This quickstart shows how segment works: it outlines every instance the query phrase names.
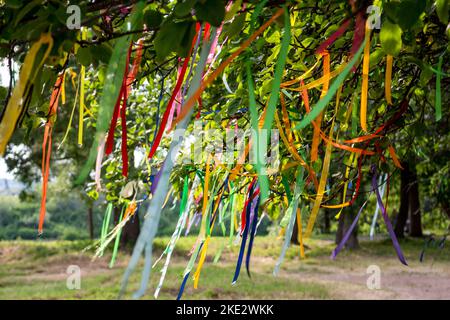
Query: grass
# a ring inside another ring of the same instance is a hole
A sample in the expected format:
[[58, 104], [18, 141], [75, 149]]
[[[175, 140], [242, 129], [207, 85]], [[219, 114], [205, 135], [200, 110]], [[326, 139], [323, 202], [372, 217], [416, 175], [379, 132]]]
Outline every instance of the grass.
[[[239, 245], [227, 247], [218, 263], [213, 263], [214, 254], [225, 240], [228, 245], [229, 239], [213, 238], [208, 249], [207, 260], [202, 270], [198, 289], [194, 289], [192, 281], [188, 281], [183, 298], [196, 299], [324, 299], [349, 298], [353, 295], [361, 294], [372, 295], [365, 287], [365, 269], [369, 263], [382, 266], [387, 278], [391, 273], [394, 278], [406, 272], [414, 277], [416, 273], [432, 276], [437, 286], [441, 285], [439, 275], [446, 279], [450, 273], [448, 262], [450, 258], [450, 247], [427, 249], [423, 264], [418, 261], [425, 240], [407, 239], [400, 242], [406, 257], [410, 263], [410, 267], [406, 270], [397, 260], [390, 240], [362, 241], [360, 250], [342, 251], [334, 262], [329, 259], [330, 253], [334, 246], [333, 242], [324, 238], [308, 240], [305, 260], [299, 260], [299, 246], [292, 246], [288, 250], [278, 278], [271, 275], [280, 251], [282, 240], [267, 236], [256, 238], [250, 266], [251, 278], [246, 275], [245, 266], [242, 267], [240, 277], [236, 285], [230, 285], [234, 272]], [[0, 299], [113, 299], [117, 298], [123, 273], [129, 258], [128, 253], [120, 252], [117, 264], [113, 269], [108, 268], [110, 252], [105, 253], [104, 257], [92, 261], [93, 251], [83, 251], [90, 243], [85, 241], [0, 241]], [[180, 238], [159, 297], [161, 299], [173, 299], [177, 296], [183, 273], [191, 248], [195, 242], [195, 237]], [[79, 265], [82, 273], [80, 290], [69, 290], [66, 285], [67, 275], [66, 270], [69, 265]], [[153, 271], [145, 299], [152, 299], [160, 275], [159, 271], [163, 264], [164, 259]], [[131, 277], [127, 292], [126, 299], [139, 287], [142, 264]], [[155, 240], [155, 256], [159, 256], [170, 239], [163, 237]], [[385, 290], [384, 295], [395, 298], [391, 290]], [[399, 288], [395, 293], [401, 295], [403, 291]]]

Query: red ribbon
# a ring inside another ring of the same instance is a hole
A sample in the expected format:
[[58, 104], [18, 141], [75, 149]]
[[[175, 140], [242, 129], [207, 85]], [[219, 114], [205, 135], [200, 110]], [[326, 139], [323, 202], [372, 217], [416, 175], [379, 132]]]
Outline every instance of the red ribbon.
[[325, 52], [327, 48], [335, 42], [338, 38], [342, 36], [347, 29], [350, 23], [350, 19], [346, 19], [343, 23], [338, 29], [337, 31], [336, 31], [326, 40], [319, 46], [315, 53], [317, 54], [321, 54]]
[[[195, 39], [192, 45], [188, 56], [184, 60], [181, 71], [177, 80], [177, 82], [167, 106], [165, 111], [159, 128], [156, 136], [151, 147], [148, 157], [150, 159], [153, 157], [160, 143], [163, 134], [165, 130], [172, 106], [177, 95], [182, 85], [185, 75], [189, 61], [194, 46]], [[197, 35], [193, 38], [196, 39]], [[197, 32], [200, 30], [197, 28]]]
[[247, 223], [246, 218], [247, 208], [249, 204], [252, 200], [254, 198], [249, 197], [251, 189], [256, 181], [256, 177], [255, 177], [250, 184], [247, 191], [247, 198], [244, 205], [241, 215], [241, 234], [244, 232], [246, 224]]
[[[132, 42], [130, 45], [127, 55], [124, 74], [121, 89], [119, 95], [114, 108], [113, 116], [111, 120], [110, 127], [108, 133], [105, 150], [105, 154], [108, 155], [112, 153], [114, 145], [114, 133], [119, 115], [120, 113], [122, 128], [122, 141], [121, 145], [122, 161], [123, 164], [122, 169], [122, 175], [127, 178], [128, 174], [128, 162], [127, 139], [126, 114], [126, 107], [128, 95], [127, 83], [131, 83], [130, 79], [132, 75], [129, 75], [129, 65], [132, 48]], [[120, 108], [121, 103], [122, 107]]]

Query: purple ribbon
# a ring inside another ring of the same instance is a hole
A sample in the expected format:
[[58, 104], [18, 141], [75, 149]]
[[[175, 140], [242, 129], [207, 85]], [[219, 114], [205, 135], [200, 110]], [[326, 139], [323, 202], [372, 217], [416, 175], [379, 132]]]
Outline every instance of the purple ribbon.
[[160, 169], [156, 175], [155, 176], [152, 182], [151, 188], [151, 192], [153, 195], [157, 187], [158, 183], [163, 171], [165, 162], [164, 161]]
[[345, 244], [348, 240], [356, 225], [363, 210], [363, 209], [368, 201], [368, 199], [367, 199], [360, 208], [358, 213], [351, 225], [345, 234], [343, 238], [339, 244], [332, 252], [331, 259], [335, 259], [337, 255], [343, 248]]
[[379, 207], [380, 207], [388, 232], [391, 238], [396, 252], [398, 257], [402, 264], [407, 265], [408, 265], [404, 256], [401, 249], [394, 231], [391, 223], [388, 216], [385, 208], [382, 202], [382, 199], [378, 188], [377, 181], [376, 167], [373, 165], [371, 169], [372, 173], [373, 173], [372, 180], [372, 186], [376, 194]]

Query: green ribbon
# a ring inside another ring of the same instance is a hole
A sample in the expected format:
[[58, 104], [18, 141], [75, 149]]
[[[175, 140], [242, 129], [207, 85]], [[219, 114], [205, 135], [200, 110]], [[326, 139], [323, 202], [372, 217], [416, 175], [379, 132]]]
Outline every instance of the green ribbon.
[[288, 199], [288, 203], [291, 203], [292, 199], [292, 196], [290, 188], [289, 183], [285, 175], [283, 174], [281, 175], [282, 179], [282, 183], [285, 189], [286, 195]]
[[[108, 203], [105, 213], [104, 218], [102, 223], [102, 227], [100, 241], [100, 246], [102, 246], [106, 240], [110, 223], [110, 220], [112, 211], [112, 207], [113, 207], [112, 203]], [[103, 254], [103, 250], [100, 254], [101, 257]]]
[[[258, 123], [258, 114], [256, 104], [256, 100], [254, 92], [254, 82], [252, 76], [250, 59], [248, 59], [246, 63], [246, 70], [249, 95], [249, 105], [254, 144], [253, 151], [254, 157], [256, 160], [256, 170], [258, 174], [258, 180], [260, 185], [261, 201], [263, 203], [267, 200], [269, 192], [269, 181], [264, 163], [261, 158], [261, 151], [262, 143], [267, 143], [267, 141], [261, 141]], [[285, 31], [281, 44], [280, 53], [275, 68], [274, 79], [272, 83], [271, 93], [266, 113], [263, 129], [268, 131], [272, 126], [275, 111], [278, 100], [278, 92], [279, 92], [285, 64], [289, 50], [289, 45], [291, 36], [290, 29], [290, 21], [288, 9], [284, 5]], [[250, 24], [250, 32], [255, 29], [257, 16], [259, 16], [267, 1], [267, 0], [258, 4], [253, 13]], [[267, 140], [268, 135], [266, 135]]]
[[[118, 251], [121, 235], [121, 234], [123, 227], [119, 229], [119, 230], [117, 233], [114, 246], [112, 257], [109, 266], [109, 268], [112, 268], [114, 266], [116, 259]], [[126, 206], [125, 204], [122, 208], [119, 220], [119, 224], [121, 220], [122, 221], [123, 216]]]
[[231, 197], [230, 201], [231, 205], [230, 206], [230, 224], [229, 241], [229, 245], [231, 246], [234, 233], [234, 229], [235, 209], [235, 196], [236, 198], [235, 191], [235, 187], [233, 183], [231, 181], [230, 183], [230, 187]]
[[188, 175], [186, 175], [185, 178], [184, 183], [182, 196], [180, 205], [180, 209], [179, 216], [181, 216], [185, 209], [187, 203], [188, 197], [189, 186], [188, 179]]
[[358, 134], [358, 125], [359, 121], [358, 116], [358, 110], [357, 99], [353, 99], [352, 104], [352, 112], [351, 129], [352, 135], [355, 136]]
[[289, 223], [286, 229], [284, 243], [278, 260], [275, 266], [273, 274], [276, 276], [283, 261], [288, 247], [290, 243], [296, 218], [296, 214], [301, 194], [303, 190], [305, 182], [304, 175], [304, 168], [300, 167], [297, 175], [293, 201], [290, 204], [287, 211], [285, 217], [282, 219], [289, 218]]
[[251, 120], [252, 129], [252, 134], [254, 143], [252, 147], [252, 151], [255, 159], [256, 159], [256, 164], [255, 164], [258, 175], [258, 179], [260, 186], [261, 198], [261, 202], [264, 203], [268, 197], [269, 189], [269, 181], [266, 170], [265, 166], [261, 158], [261, 151], [262, 143], [261, 138], [259, 133], [258, 120], [258, 116], [256, 104], [256, 100], [254, 92], [254, 83], [251, 72], [250, 60], [247, 60], [246, 67], [247, 75], [247, 79], [249, 94], [249, 105]]
[[284, 35], [281, 44], [280, 53], [275, 67], [274, 78], [272, 84], [271, 93], [268, 104], [263, 129], [270, 130], [272, 126], [275, 112], [279, 97], [279, 93], [284, 69], [287, 58], [291, 36], [291, 32], [290, 19], [288, 10], [286, 6], [284, 6]]

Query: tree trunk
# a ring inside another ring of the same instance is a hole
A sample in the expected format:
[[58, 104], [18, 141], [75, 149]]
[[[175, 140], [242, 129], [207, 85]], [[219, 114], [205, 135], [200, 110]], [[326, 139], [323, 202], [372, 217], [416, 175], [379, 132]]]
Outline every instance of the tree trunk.
[[91, 203], [88, 207], [87, 221], [89, 236], [92, 241], [94, 238], [94, 231], [93, 214], [93, 207]]
[[[121, 235], [120, 236], [120, 247], [123, 248], [129, 246], [134, 246], [139, 236], [139, 233], [141, 229], [140, 226], [139, 215], [136, 214], [123, 226]], [[119, 222], [120, 215], [123, 209], [119, 207], [114, 207], [114, 223], [116, 226]]]
[[408, 218], [409, 206], [409, 193], [410, 173], [408, 163], [402, 163], [403, 169], [401, 172], [400, 200], [400, 205], [399, 212], [396, 218], [394, 229], [395, 234], [397, 238], [404, 238], [404, 232], [406, 224]]
[[423, 235], [422, 231], [421, 218], [420, 204], [419, 193], [419, 187], [416, 173], [414, 166], [411, 172], [411, 183], [409, 189], [409, 219], [410, 223], [409, 230], [409, 235], [412, 237], [422, 237]]
[[[359, 206], [356, 202], [355, 204], [342, 212], [339, 218], [338, 224], [338, 228], [336, 234], [335, 240], [336, 244], [340, 243], [351, 225], [357, 214], [357, 210], [359, 209]], [[345, 245], [346, 248], [351, 249], [355, 249], [359, 247], [359, 243], [357, 235], [358, 233], [358, 225], [356, 225]]]
[[127, 245], [129, 244], [134, 245], [136, 242], [138, 238], [140, 231], [140, 222], [139, 217], [137, 214], [132, 217], [124, 227], [121, 238], [122, 245]]
[[331, 221], [332, 211], [328, 209], [324, 209], [324, 224], [323, 233], [328, 234], [330, 233], [331, 225]]
[[[131, 246], [135, 244], [139, 235], [140, 231], [140, 222], [139, 217], [136, 213], [123, 227], [121, 234], [120, 245], [122, 248], [129, 245]], [[114, 207], [114, 221], [116, 225], [119, 221], [121, 211], [121, 207]]]
[[446, 203], [445, 203], [441, 205], [442, 208], [447, 215], [450, 220], [450, 204]]

